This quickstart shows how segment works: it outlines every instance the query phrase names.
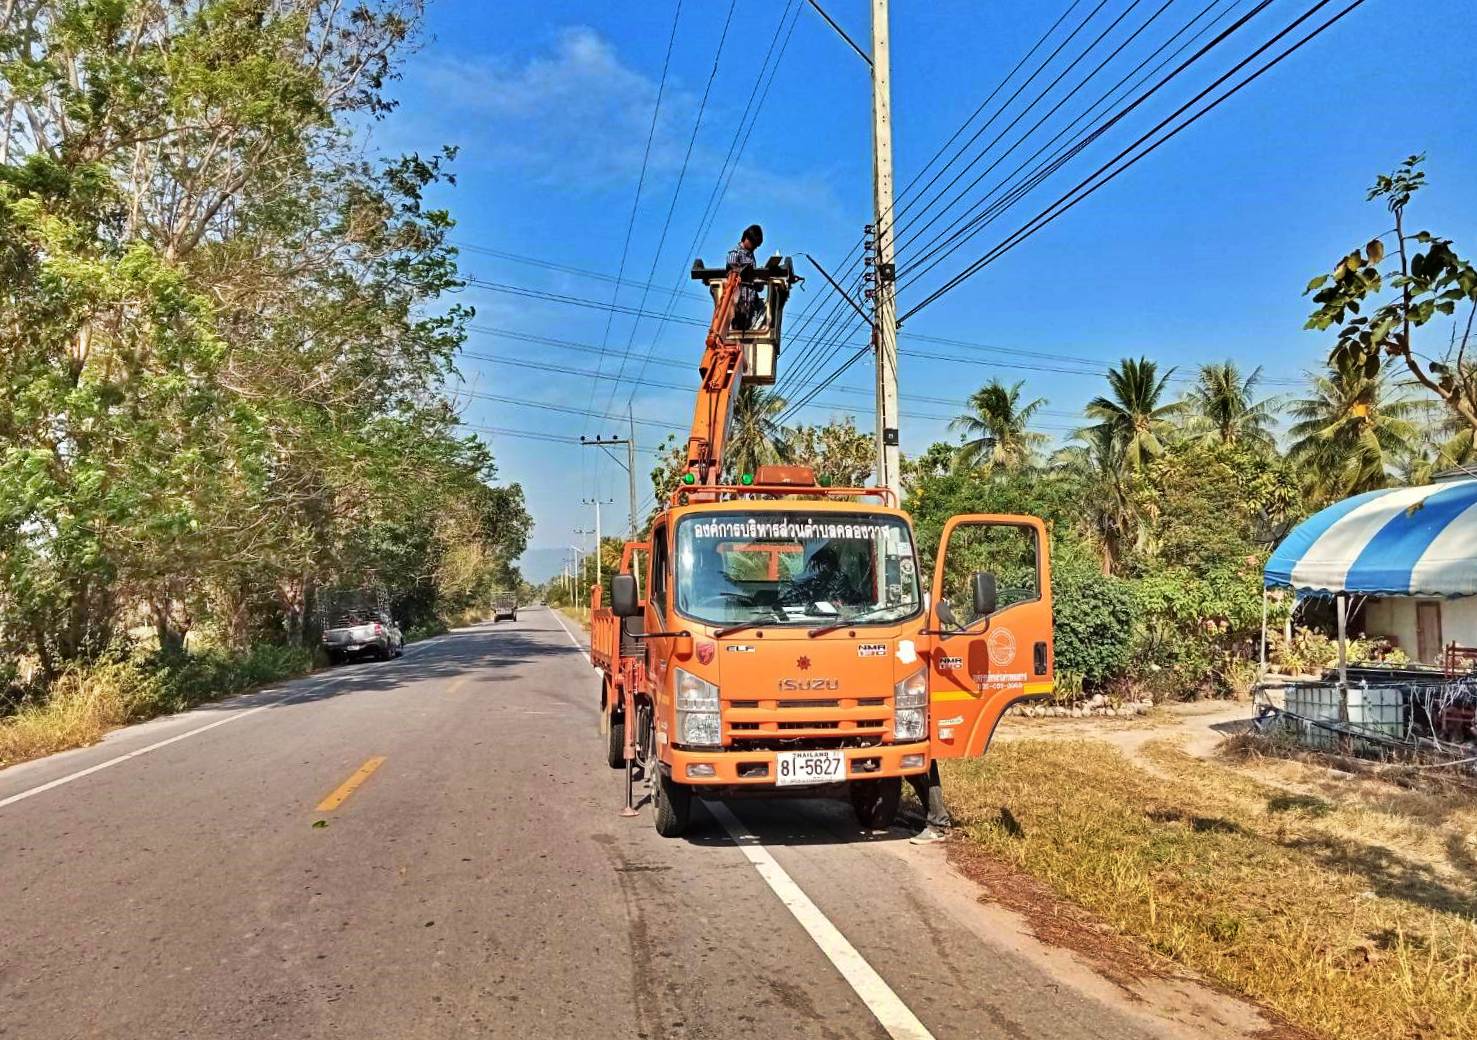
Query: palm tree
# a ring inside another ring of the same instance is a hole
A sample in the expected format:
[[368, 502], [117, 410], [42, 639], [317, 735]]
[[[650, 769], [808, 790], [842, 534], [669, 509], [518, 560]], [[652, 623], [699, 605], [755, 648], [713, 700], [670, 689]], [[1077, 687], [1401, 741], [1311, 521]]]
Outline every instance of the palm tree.
[[1034, 461], [1037, 450], [1050, 441], [1047, 435], [1027, 429], [1030, 419], [1048, 402], [1040, 397], [1022, 405], [1020, 399], [1024, 380], [1008, 387], [998, 379], [992, 379], [973, 393], [967, 403], [970, 410], [950, 422], [950, 429], [961, 433], [964, 439], [958, 451], [957, 460], [961, 466], [998, 466], [1008, 471], [1019, 470]]
[[1125, 463], [1135, 469], [1142, 467], [1147, 460], [1161, 455], [1174, 418], [1185, 410], [1183, 402], [1160, 403], [1174, 368], [1160, 376], [1155, 362], [1146, 358], [1126, 358], [1107, 372], [1112, 397], [1097, 396], [1085, 408], [1087, 416], [1100, 420], [1099, 426], [1122, 450]]
[[1260, 365], [1244, 378], [1235, 362], [1229, 360], [1223, 363], [1211, 363], [1200, 366], [1195, 386], [1186, 394], [1185, 402], [1190, 412], [1189, 429], [1207, 443], [1244, 444], [1266, 448], [1275, 445], [1270, 428], [1278, 402], [1274, 397], [1255, 401], [1255, 390], [1263, 375]]
[[736, 475], [754, 472], [757, 467], [783, 461], [785, 457], [785, 432], [778, 420], [787, 405], [786, 400], [774, 392], [755, 385], [741, 385], [734, 405], [727, 452], [730, 473]]
[[1293, 440], [1288, 456], [1304, 467], [1304, 482], [1315, 495], [1327, 499], [1340, 498], [1387, 485], [1390, 468], [1415, 450], [1420, 435], [1418, 403], [1395, 393], [1385, 365], [1369, 376], [1361, 363], [1340, 362], [1323, 374], [1312, 375], [1312, 395], [1292, 403], [1289, 410], [1298, 421], [1288, 431]]
[[1077, 431], [1075, 442], [1057, 452], [1053, 460], [1061, 470], [1078, 481], [1081, 488], [1081, 516], [1086, 534], [1099, 546], [1104, 574], [1113, 574], [1135, 532], [1135, 517], [1128, 485], [1129, 473], [1124, 448], [1108, 426], [1100, 425]]

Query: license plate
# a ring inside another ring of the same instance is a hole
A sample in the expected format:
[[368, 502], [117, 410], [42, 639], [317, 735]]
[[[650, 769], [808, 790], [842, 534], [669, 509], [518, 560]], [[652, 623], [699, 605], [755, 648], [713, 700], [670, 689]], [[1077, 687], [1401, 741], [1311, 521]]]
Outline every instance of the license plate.
[[845, 756], [840, 750], [815, 750], [811, 751], [790, 751], [777, 753], [776, 786], [783, 786], [830, 783], [845, 780]]

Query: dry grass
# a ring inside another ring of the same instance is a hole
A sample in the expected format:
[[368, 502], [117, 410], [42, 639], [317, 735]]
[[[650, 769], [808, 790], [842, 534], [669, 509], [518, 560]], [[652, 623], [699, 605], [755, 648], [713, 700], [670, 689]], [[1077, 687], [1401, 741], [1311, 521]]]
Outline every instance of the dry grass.
[[115, 659], [67, 672], [55, 684], [44, 701], [24, 705], [17, 713], [0, 719], [0, 768], [33, 758], [97, 742], [108, 731], [120, 725], [178, 711], [258, 685], [305, 673], [311, 668], [311, 654], [308, 650], [262, 645], [240, 656], [210, 651], [165, 664], [147, 655]]
[[590, 608], [578, 606], [562, 606], [557, 608], [564, 616], [576, 622], [583, 628], [588, 630], [590, 626]]
[[984, 759], [950, 763], [947, 784], [967, 836], [988, 854], [1047, 883], [1056, 892], [1172, 959], [1258, 1001], [1312, 1032], [1329, 1038], [1477, 1038], [1477, 848], [1467, 843], [1474, 806], [1408, 802], [1391, 793], [1293, 790], [1233, 766], [1199, 761], [1164, 741], [1145, 748], [1152, 773], [1099, 741], [1022, 740], [999, 745]]

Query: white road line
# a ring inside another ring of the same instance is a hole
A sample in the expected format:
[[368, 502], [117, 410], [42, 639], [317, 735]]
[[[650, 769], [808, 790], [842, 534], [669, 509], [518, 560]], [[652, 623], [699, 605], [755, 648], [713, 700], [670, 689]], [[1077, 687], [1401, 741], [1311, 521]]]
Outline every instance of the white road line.
[[89, 767], [7, 797], [0, 800], [0, 810], [24, 800], [165, 747], [284, 703], [303, 693], [314, 692], [350, 676], [339, 675], [315, 684], [307, 690], [294, 690], [283, 697], [266, 704], [242, 710], [198, 728], [182, 733], [120, 755]]
[[577, 649], [590, 661], [590, 656], [589, 652], [562, 620], [558, 611], [554, 607], [547, 608], [556, 621], [570, 639]]
[[756, 837], [749, 832], [726, 805], [718, 802], [704, 802], [707, 808], [723, 826], [760, 875], [868, 1008], [892, 1040], [934, 1040], [933, 1035], [794, 881]]
[[[237, 712], [203, 726], [118, 756], [0, 800], [0, 809], [162, 748], [289, 701], [301, 694], [315, 691], [371, 670], [362, 668], [354, 673], [341, 673], [325, 679], [320, 679], [305, 689], [294, 690], [272, 702]], [[440, 636], [418, 642], [403, 649], [406, 654], [415, 653], [418, 649], [431, 646], [455, 633], [446, 633]], [[258, 693], [275, 692], [269, 690]]]

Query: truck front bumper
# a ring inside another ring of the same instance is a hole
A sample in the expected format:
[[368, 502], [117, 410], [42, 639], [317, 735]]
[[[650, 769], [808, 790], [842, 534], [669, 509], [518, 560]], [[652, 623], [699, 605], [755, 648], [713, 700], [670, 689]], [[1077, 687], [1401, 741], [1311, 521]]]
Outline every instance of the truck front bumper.
[[[762, 786], [776, 787], [778, 751], [745, 748], [740, 747], [718, 751], [697, 751], [668, 747], [664, 756], [670, 766], [672, 778], [679, 783], [705, 787]], [[929, 742], [921, 741], [913, 743], [891, 744], [874, 747], [841, 749], [846, 765], [845, 780], [856, 780], [913, 775], [925, 772], [928, 768]]]

